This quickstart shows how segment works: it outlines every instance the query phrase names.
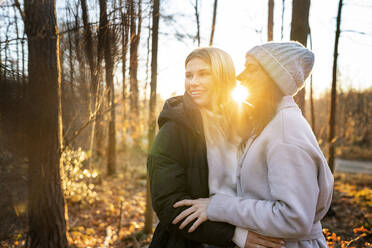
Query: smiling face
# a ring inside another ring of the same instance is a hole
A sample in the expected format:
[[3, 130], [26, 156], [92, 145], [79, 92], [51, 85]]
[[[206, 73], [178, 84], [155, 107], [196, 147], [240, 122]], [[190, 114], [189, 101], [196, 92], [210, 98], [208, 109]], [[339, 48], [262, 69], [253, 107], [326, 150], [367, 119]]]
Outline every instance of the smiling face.
[[209, 108], [211, 103], [211, 99], [213, 83], [213, 76], [211, 70], [211, 66], [203, 60], [199, 58], [193, 58], [186, 64], [185, 73], [185, 88], [186, 92], [190, 95], [195, 103], [200, 107], [204, 107]]

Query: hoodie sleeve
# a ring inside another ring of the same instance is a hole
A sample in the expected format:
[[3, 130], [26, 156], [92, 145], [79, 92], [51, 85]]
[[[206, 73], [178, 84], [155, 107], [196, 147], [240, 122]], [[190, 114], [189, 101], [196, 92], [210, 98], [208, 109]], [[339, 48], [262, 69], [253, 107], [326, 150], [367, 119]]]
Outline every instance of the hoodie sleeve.
[[252, 230], [269, 236], [285, 238], [294, 238], [308, 234], [310, 234], [315, 215], [319, 192], [317, 177], [317, 167], [312, 157], [305, 151], [300, 148], [293, 145], [282, 143], [278, 143], [268, 151], [266, 156], [268, 171], [268, 177], [271, 194], [273, 200], [263, 200], [249, 199], [218, 194], [213, 196], [207, 210], [209, 220], [228, 222], [228, 223]]
[[188, 233], [188, 229], [191, 227], [191, 223], [181, 231], [178, 227], [181, 223], [176, 225], [172, 224], [173, 219], [188, 207], [173, 208], [173, 204], [184, 199], [192, 199], [187, 190], [186, 179], [187, 175], [183, 163], [180, 161], [185, 161], [184, 157], [180, 135], [180, 129], [175, 122], [167, 122], [161, 128], [154, 142], [148, 158], [147, 165], [149, 175], [151, 195], [153, 207], [162, 225], [166, 225], [169, 231], [178, 233], [187, 239], [203, 243], [220, 246], [233, 247], [232, 237], [236, 228], [229, 224], [209, 221], [202, 223], [193, 233]]

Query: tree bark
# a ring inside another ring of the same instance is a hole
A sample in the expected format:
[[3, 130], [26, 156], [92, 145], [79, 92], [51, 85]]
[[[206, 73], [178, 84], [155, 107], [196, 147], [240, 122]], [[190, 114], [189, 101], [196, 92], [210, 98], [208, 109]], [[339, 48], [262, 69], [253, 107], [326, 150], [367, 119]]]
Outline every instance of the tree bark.
[[115, 99], [113, 79], [113, 60], [111, 42], [111, 33], [107, 16], [107, 7], [106, 0], [99, 0], [100, 12], [100, 23], [102, 34], [104, 53], [105, 67], [106, 85], [108, 92], [108, 102], [110, 107], [110, 115], [108, 135], [107, 160], [107, 174], [112, 175], [116, 173], [116, 142], [115, 138], [116, 134], [115, 125]]
[[[140, 39], [142, 19], [141, 0], [136, 4], [138, 11], [136, 14], [135, 8], [135, 4], [133, 0], [129, 0], [130, 8], [130, 37], [131, 35], [130, 44], [130, 63], [129, 67], [130, 87], [130, 93], [129, 97], [130, 101], [130, 124], [131, 134], [134, 139], [134, 145], [137, 146], [139, 145], [139, 128], [138, 124], [139, 118], [139, 94], [137, 74], [138, 70], [138, 48]], [[137, 26], [135, 25], [137, 20]]]
[[268, 36], [267, 40], [270, 41], [274, 40], [273, 39], [273, 26], [274, 10], [274, 0], [269, 0], [268, 5]]
[[[290, 40], [294, 40], [299, 42], [305, 46], [307, 46], [307, 39], [309, 31], [309, 25], [308, 21], [310, 5], [310, 0], [293, 0], [292, 11], [292, 18], [291, 27]], [[300, 91], [299, 91], [295, 97], [294, 97], [298, 105], [302, 111], [303, 115], [305, 115], [305, 87]]]
[[281, 20], [282, 18], [281, 22], [282, 20], [281, 25], [281, 40], [283, 40], [284, 32], [284, 21], [285, 5], [285, 0], [282, 0], [282, 5]]
[[[100, 40], [102, 38], [98, 37], [98, 42], [96, 51], [97, 57], [96, 61], [94, 55], [95, 50], [93, 48], [93, 41], [91, 27], [89, 23], [89, 18], [87, 8], [86, 0], [81, 0], [82, 17], [83, 21], [85, 41], [85, 51], [90, 69], [91, 84], [90, 91], [91, 95], [90, 112], [91, 117], [96, 116], [95, 121], [92, 122], [92, 125], [90, 141], [90, 151], [91, 155], [89, 159], [89, 167], [91, 167], [91, 159], [94, 153], [100, 153], [102, 137], [101, 133], [99, 133], [101, 130], [98, 124], [100, 123], [99, 109], [98, 109], [101, 104], [98, 104], [99, 82], [99, 78], [101, 67], [101, 63], [103, 55], [103, 51]], [[94, 152], [94, 140], [96, 136], [96, 142], [99, 149]]]
[[213, 44], [214, 35], [216, 22], [217, 6], [217, 4], [218, 0], [215, 0], [214, 2], [213, 17], [212, 21], [211, 34], [210, 39], [209, 46], [212, 46]]
[[194, 4], [195, 14], [197, 27], [197, 31], [196, 38], [198, 43], [198, 47], [200, 47], [200, 23], [199, 12], [198, 8], [199, 2], [198, 0], [195, 0], [195, 6]]
[[121, 59], [122, 63], [122, 86], [123, 110], [124, 116], [126, 113], [126, 102], [125, 102], [127, 97], [126, 90], [126, 81], [127, 59], [126, 61], [127, 56], [129, 40], [128, 37], [129, 31], [128, 12], [128, 4], [126, 0], [125, 2], [125, 8], [126, 12], [125, 14], [123, 10], [121, 10], [122, 32], [122, 55]]
[[61, 167], [62, 129], [61, 104], [61, 84], [59, 54], [59, 40], [56, 19], [56, 12], [55, 1], [50, 0], [42, 1], [25, 1], [25, 29], [28, 40], [28, 53], [29, 61], [28, 65], [29, 87], [29, 105], [27, 106], [29, 114], [28, 145], [29, 169], [29, 233], [31, 240], [31, 247], [46, 247], [61, 248], [68, 247], [66, 235], [65, 204], [61, 184], [61, 178], [60, 171]]
[[[313, 75], [311, 75], [310, 78], [310, 106], [311, 122], [311, 126], [313, 131], [315, 135], [316, 137], [317, 135], [315, 121], [315, 111], [314, 107], [313, 92]], [[310, 47], [312, 50], [312, 36], [310, 28], [309, 29]]]
[[[3, 75], [3, 68], [2, 65], [3, 67], [2, 62], [2, 50], [0, 45], [0, 83], [2, 81]], [[1, 34], [0, 36], [0, 43], [1, 41]]]
[[70, 86], [72, 95], [74, 95], [74, 89], [73, 85], [74, 81], [74, 67], [72, 51], [72, 43], [71, 32], [70, 25], [71, 24], [67, 23], [68, 35], [69, 58], [70, 76]]
[[343, 0], [339, 0], [337, 19], [336, 26], [335, 40], [334, 51], [334, 55], [332, 75], [332, 85], [331, 90], [330, 109], [329, 113], [328, 132], [328, 164], [333, 174], [334, 171], [334, 167], [335, 137], [336, 106], [337, 74], [337, 67], [338, 51], [338, 47], [341, 30], [340, 29]]
[[[153, 4], [152, 27], [152, 47], [151, 70], [151, 80], [150, 84], [151, 90], [150, 89], [149, 120], [148, 143], [148, 150], [150, 150], [154, 139], [156, 126], [156, 120], [155, 116], [156, 102], [157, 80], [157, 74], [158, 52], [158, 33], [159, 29], [160, 9], [160, 0], [154, 0]], [[153, 213], [151, 201], [151, 196], [149, 184], [149, 179], [147, 175], [146, 201], [145, 227], [145, 232], [149, 234], [152, 230]]]
[[14, 5], [14, 21], [16, 29], [16, 40], [17, 38], [16, 45], [16, 78], [18, 83], [20, 82], [20, 78], [19, 63], [19, 35], [18, 24], [18, 20], [17, 15], [16, 8]]

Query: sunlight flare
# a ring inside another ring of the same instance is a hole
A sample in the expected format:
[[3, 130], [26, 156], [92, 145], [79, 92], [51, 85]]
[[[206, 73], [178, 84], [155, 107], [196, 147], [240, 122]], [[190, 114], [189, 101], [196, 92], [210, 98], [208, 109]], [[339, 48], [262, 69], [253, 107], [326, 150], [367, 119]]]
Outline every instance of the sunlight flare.
[[232, 99], [240, 105], [243, 103], [245, 103], [247, 99], [249, 96], [249, 92], [247, 88], [243, 86], [238, 82], [236, 86], [231, 93], [231, 95]]

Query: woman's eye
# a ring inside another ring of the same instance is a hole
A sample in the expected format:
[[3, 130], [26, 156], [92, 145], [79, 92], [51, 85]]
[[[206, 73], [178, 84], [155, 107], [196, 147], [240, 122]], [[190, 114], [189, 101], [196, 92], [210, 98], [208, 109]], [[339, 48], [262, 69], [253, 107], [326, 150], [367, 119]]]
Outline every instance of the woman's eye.
[[192, 75], [190, 74], [185, 74], [185, 78], [187, 79], [191, 79], [192, 77]]
[[200, 74], [199, 75], [203, 77], [208, 76], [211, 74], [208, 72], [200, 72]]

